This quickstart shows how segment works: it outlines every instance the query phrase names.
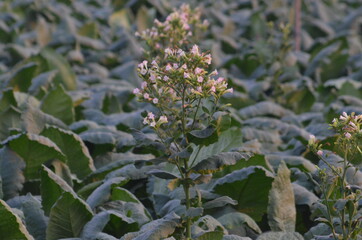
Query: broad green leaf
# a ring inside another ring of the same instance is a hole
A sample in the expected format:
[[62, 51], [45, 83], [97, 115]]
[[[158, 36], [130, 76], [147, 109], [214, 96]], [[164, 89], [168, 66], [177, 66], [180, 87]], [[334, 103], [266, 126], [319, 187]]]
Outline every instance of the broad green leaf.
[[63, 130], [55, 127], [46, 127], [41, 133], [41, 135], [46, 137], [53, 141], [61, 150], [67, 158], [67, 163], [72, 173], [73, 173], [80, 179], [84, 178], [95, 170], [95, 168], [93, 164], [93, 160], [89, 153], [87, 148], [81, 138], [77, 135], [70, 131]]
[[4, 201], [0, 199], [0, 238], [5, 240], [6, 239], [15, 239], [34, 240], [34, 239], [29, 233], [26, 228], [23, 224], [21, 220], [11, 209]]
[[126, 189], [119, 187], [115, 187], [114, 189], [113, 187], [111, 198], [112, 201], [120, 200], [121, 201], [137, 203], [141, 203], [137, 198], [136, 196], [135, 196], [130, 192]]
[[6, 111], [10, 106], [17, 107], [17, 101], [14, 95], [13, 89], [9, 88], [1, 91], [0, 99], [1, 97], [0, 104], [0, 112]]
[[21, 121], [21, 113], [19, 110], [12, 106], [10, 106], [10, 107], [3, 111], [0, 111], [0, 140], [2, 140], [6, 139], [9, 135], [9, 130], [13, 128], [20, 129], [21, 129], [22, 126]]
[[74, 121], [75, 117], [75, 113], [74, 111], [72, 99], [65, 91], [62, 85], [58, 84], [56, 88], [50, 91], [43, 99], [41, 103], [41, 109], [42, 111], [59, 119], [66, 124], [70, 124]]
[[13, 87], [14, 91], [16, 91], [27, 92], [27, 91], [31, 84], [32, 77], [36, 72], [38, 66], [37, 63], [33, 62], [29, 62], [29, 63], [24, 64], [15, 69], [15, 71], [10, 78], [8, 85], [9, 86]]
[[174, 213], [171, 213], [162, 218], [152, 221], [146, 224], [141, 227], [140, 231], [125, 234], [120, 240], [142, 240], [146, 239], [151, 240], [157, 240], [169, 237], [175, 230], [179, 225], [179, 219], [181, 218]]
[[169, 172], [161, 170], [155, 169], [152, 170], [146, 173], [154, 176], [155, 176], [162, 179], [175, 179], [178, 177], [173, 174]]
[[197, 145], [203, 145], [207, 146], [211, 144], [216, 142], [218, 138], [218, 136], [217, 132], [215, 128], [211, 126], [208, 127], [202, 130], [194, 130], [188, 133], [188, 138], [189, 142], [195, 143]]
[[203, 160], [199, 162], [196, 166], [192, 167], [192, 171], [204, 174], [208, 174], [219, 171], [225, 166], [234, 165], [238, 162], [241, 161], [247, 161], [250, 157], [250, 155], [237, 152], [224, 152], [217, 154]]
[[2, 190], [4, 199], [10, 199], [20, 194], [18, 193], [22, 190], [25, 179], [24, 177], [23, 170], [25, 167], [25, 163], [21, 157], [13, 151], [7, 146], [4, 146], [0, 151], [0, 174], [2, 181]]
[[101, 232], [106, 233], [118, 238], [123, 236], [128, 232], [133, 232], [139, 230], [138, 223], [132, 219], [126, 216], [114, 211], [102, 211], [96, 215], [85, 225], [81, 236], [85, 239], [93, 239]]
[[58, 159], [64, 161], [66, 159], [64, 155], [55, 143], [48, 138], [41, 136], [33, 134], [27, 133], [29, 134], [20, 134], [9, 137], [5, 142], [11, 149], [24, 159], [26, 166], [24, 170], [24, 174], [26, 179], [30, 180], [39, 178], [39, 170], [42, 164], [49, 160], [54, 159]]
[[208, 209], [214, 208], [223, 207], [228, 204], [233, 205], [237, 205], [237, 201], [234, 200], [227, 196], [224, 196], [217, 198], [207, 202], [203, 204], [203, 208]]
[[192, 235], [196, 237], [202, 236], [204, 234], [208, 232], [218, 231], [223, 233], [225, 234], [228, 232], [227, 231], [219, 221], [213, 217], [209, 215], [207, 215], [200, 217], [198, 220], [193, 223], [192, 230]]
[[223, 235], [224, 235], [222, 231], [213, 231], [211, 232], [207, 232], [196, 238], [196, 240], [221, 240], [223, 239]]
[[256, 239], [259, 240], [302, 240], [304, 239], [303, 236], [296, 232], [267, 232], [262, 234]]
[[31, 235], [36, 239], [46, 239], [46, 234], [47, 220], [42, 209], [41, 205], [40, 200], [30, 194], [13, 198], [7, 201], [8, 205], [13, 208], [16, 208], [22, 211], [24, 216], [24, 220], [26, 227]]
[[261, 167], [253, 166], [239, 170], [235, 171], [223, 177], [218, 179], [215, 183], [213, 189], [214, 192], [221, 195], [228, 196], [237, 201], [238, 201], [238, 205], [234, 207], [239, 211], [247, 214], [257, 221], [260, 221], [263, 216], [266, 212], [267, 208], [268, 195], [271, 188], [272, 182], [274, 177], [270, 172]]
[[264, 155], [256, 154], [247, 159], [245, 162], [242, 158], [242, 160], [236, 162], [236, 164], [232, 165], [226, 166], [220, 171], [212, 175], [216, 178], [219, 178], [224, 176], [237, 170], [243, 169], [243, 168], [251, 166], [260, 166], [270, 171], [273, 171], [273, 169], [269, 162], [265, 157]]
[[43, 48], [40, 53], [40, 56], [45, 59], [47, 66], [47, 70], [54, 70], [54, 69], [58, 70], [58, 72], [54, 80], [55, 83], [59, 83], [63, 85], [67, 90], [75, 90], [77, 86], [76, 81], [76, 76], [69, 64], [63, 56], [56, 52], [52, 49], [48, 48]]
[[31, 106], [28, 106], [24, 112], [22, 114], [21, 118], [23, 121], [23, 129], [30, 133], [38, 134], [44, 129], [45, 125], [51, 125], [56, 126], [63, 129], [67, 129], [67, 127], [63, 122], [56, 118], [50, 115], [43, 112], [39, 109]]
[[47, 216], [50, 214], [51, 209], [55, 203], [63, 193], [64, 192], [69, 192], [74, 193], [72, 188], [61, 178], [53, 172], [50, 169], [43, 165], [41, 171], [41, 183], [40, 188], [42, 199], [42, 204], [44, 211]]
[[262, 232], [261, 230], [254, 220], [249, 216], [243, 213], [237, 212], [232, 212], [223, 215], [216, 219], [228, 230], [229, 234], [233, 234], [241, 236], [246, 236], [247, 232], [251, 230], [258, 234], [261, 234]]
[[268, 217], [268, 222], [271, 230], [276, 231], [293, 232], [295, 231], [296, 217], [296, 212], [294, 194], [292, 185], [290, 179], [290, 171], [287, 167], [284, 161], [282, 161], [279, 166], [277, 174], [272, 184], [272, 188], [269, 194]]
[[239, 113], [242, 119], [246, 119], [254, 117], [263, 116], [270, 116], [280, 118], [286, 116], [292, 115], [292, 112], [286, 109], [275, 103], [271, 102], [264, 101], [255, 104], [251, 106], [246, 107], [239, 110]]
[[230, 151], [231, 149], [236, 148], [242, 146], [242, 135], [240, 130], [238, 129], [229, 129], [221, 134], [218, 139], [218, 141], [214, 143], [207, 146], [196, 146], [192, 153], [190, 157], [190, 162], [194, 165], [198, 164], [200, 161], [219, 153], [224, 152]]
[[122, 186], [128, 182], [128, 179], [121, 177], [116, 177], [110, 179], [106, 181], [92, 192], [92, 194], [87, 198], [87, 202], [92, 209], [93, 209], [97, 206], [107, 201], [111, 196], [112, 190], [113, 188]]
[[52, 208], [50, 212], [49, 219], [49, 223], [46, 232], [47, 240], [57, 240], [62, 238], [66, 238], [79, 237], [85, 224], [91, 220], [93, 216], [92, 210], [90, 208], [87, 204], [73, 193], [68, 192], [64, 192]]

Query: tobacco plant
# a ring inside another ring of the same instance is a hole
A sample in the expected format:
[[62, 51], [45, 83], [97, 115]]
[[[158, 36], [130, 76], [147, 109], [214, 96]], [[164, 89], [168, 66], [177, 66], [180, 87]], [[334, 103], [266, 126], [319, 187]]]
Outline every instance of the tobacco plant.
[[[187, 38], [193, 35], [190, 25], [198, 21], [198, 13], [194, 15], [188, 6], [183, 5], [180, 12], [175, 12], [168, 16], [164, 23], [155, 21], [157, 28], [148, 29], [141, 35], [146, 41], [150, 48], [150, 53], [159, 53], [150, 63], [146, 59], [138, 65], [138, 73], [143, 81], [140, 88], [136, 88], [133, 92], [140, 101], [149, 103], [156, 107], [157, 113], [148, 112], [142, 123], [153, 129], [167, 150], [168, 161], [177, 167], [179, 176], [170, 182], [169, 188], [173, 190], [177, 186], [182, 186], [185, 194], [186, 211], [193, 207], [190, 195], [190, 190], [199, 180], [192, 178], [192, 174], [199, 172], [194, 168], [197, 164], [197, 157], [203, 145], [208, 145], [216, 141], [218, 136], [224, 128], [224, 123], [227, 113], [220, 113], [219, 100], [223, 94], [234, 92], [232, 88], [228, 88], [226, 79], [218, 76], [217, 70], [209, 71], [212, 59], [210, 54], [202, 52], [196, 44], [190, 49], [187, 48]], [[186, 215], [186, 238], [190, 240], [192, 217]], [[207, 168], [198, 173], [210, 173]], [[201, 27], [194, 24], [196, 28]], [[165, 46], [171, 46], [164, 49]]]
[[362, 217], [358, 212], [359, 206], [359, 202], [362, 198], [362, 189], [358, 186], [349, 183], [351, 178], [347, 178], [348, 175], [353, 175], [359, 170], [353, 165], [357, 163], [355, 156], [362, 153], [360, 148], [360, 144], [362, 137], [362, 115], [355, 115], [355, 113], [348, 115], [345, 111], [339, 118], [335, 118], [330, 126], [338, 133], [337, 138], [335, 143], [337, 150], [343, 157], [340, 161], [332, 162], [329, 160], [331, 152], [323, 152], [322, 145], [317, 142], [315, 137], [311, 136], [309, 143], [310, 149], [318, 155], [321, 161], [323, 161], [327, 167], [323, 169], [319, 169], [319, 175], [320, 183], [318, 184], [323, 197], [321, 203], [318, 207], [323, 215], [315, 220], [326, 224], [330, 227], [331, 235], [335, 239], [347, 240], [348, 239], [358, 239], [362, 231]]

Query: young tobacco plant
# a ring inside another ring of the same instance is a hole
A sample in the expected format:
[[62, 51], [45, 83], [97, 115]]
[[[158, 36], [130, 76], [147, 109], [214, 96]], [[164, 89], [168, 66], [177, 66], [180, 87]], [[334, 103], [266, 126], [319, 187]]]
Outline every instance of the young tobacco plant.
[[[190, 189], [206, 177], [193, 169], [197, 163], [196, 160], [202, 146], [216, 142], [219, 134], [225, 129], [223, 126], [228, 114], [220, 112], [219, 100], [222, 95], [232, 92], [232, 89], [227, 87], [226, 79], [218, 76], [217, 70], [209, 71], [212, 59], [210, 54], [202, 52], [197, 45], [190, 46], [190, 37], [207, 25], [205, 21], [198, 25], [200, 15], [199, 10], [192, 11], [188, 5], [183, 5], [180, 9], [167, 17], [165, 22], [154, 21], [156, 26], [139, 34], [149, 47], [146, 51], [146, 59], [138, 65], [138, 73], [143, 81], [140, 88], [136, 88], [133, 92], [137, 97], [139, 101], [150, 103], [156, 107], [157, 112], [148, 112], [144, 119], [143, 123], [153, 129], [165, 147], [169, 163], [175, 165], [179, 175], [170, 182], [169, 187], [172, 190], [181, 185], [184, 191], [186, 210], [190, 210], [194, 207], [200, 207], [201, 197], [195, 201], [190, 197]], [[185, 214], [184, 219], [186, 239], [191, 239], [191, 227], [193, 220], [192, 216]], [[212, 172], [202, 169], [206, 174]]]
[[322, 211], [323, 217], [317, 218], [317, 220], [326, 224], [330, 227], [331, 233], [334, 239], [349, 240], [358, 238], [362, 232], [362, 217], [359, 211], [359, 203], [362, 199], [362, 190], [359, 186], [351, 185], [347, 182], [347, 174], [349, 170], [354, 168], [355, 160], [355, 155], [362, 153], [359, 146], [362, 139], [362, 115], [355, 115], [355, 113], [348, 115], [344, 112], [339, 118], [335, 118], [330, 126], [338, 133], [337, 139], [335, 144], [339, 149], [343, 156], [343, 160], [335, 164], [328, 161], [328, 153], [322, 152], [322, 145], [318, 143], [315, 137], [311, 136], [309, 140], [309, 148], [318, 155], [321, 160], [325, 163], [332, 174], [328, 174], [327, 169], [319, 169], [319, 174], [320, 182], [319, 186], [323, 196], [322, 203]]

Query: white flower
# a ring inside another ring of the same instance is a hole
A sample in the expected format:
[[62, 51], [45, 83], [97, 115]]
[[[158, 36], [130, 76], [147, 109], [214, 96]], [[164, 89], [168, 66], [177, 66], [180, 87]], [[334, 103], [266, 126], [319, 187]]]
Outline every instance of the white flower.
[[160, 101], [156, 98], [155, 98], [151, 101], [155, 104], [156, 104]]
[[144, 75], [147, 73], [147, 69], [141, 69], [140, 72], [143, 76]]
[[160, 125], [164, 123], [167, 123], [168, 121], [166, 116], [161, 116], [158, 121], [157, 124]]
[[155, 127], [156, 123], [154, 121], [150, 123], [151, 128], [152, 127]]
[[168, 55], [172, 55], [172, 50], [170, 48], [166, 48], [165, 51], [166, 54]]
[[210, 54], [207, 54], [204, 59], [206, 63], [210, 65], [211, 63], [211, 61], [212, 59]]
[[215, 69], [214, 71], [210, 73], [210, 76], [214, 76], [218, 75], [218, 71]]
[[152, 112], [148, 112], [147, 118], [152, 119], [154, 119], [155, 116], [154, 115]]

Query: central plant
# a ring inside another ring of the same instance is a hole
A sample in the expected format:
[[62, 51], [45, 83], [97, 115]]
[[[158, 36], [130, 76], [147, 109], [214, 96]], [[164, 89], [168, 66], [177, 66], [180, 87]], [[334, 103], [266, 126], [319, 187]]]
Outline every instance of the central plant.
[[[220, 133], [228, 127], [224, 126], [231, 122], [227, 113], [221, 111], [219, 104], [220, 97], [226, 93], [230, 93], [234, 90], [228, 87], [225, 79], [218, 76], [217, 70], [209, 71], [212, 59], [211, 54], [203, 53], [197, 45], [190, 46], [188, 39], [204, 28], [207, 23], [197, 24], [200, 13], [199, 10], [191, 11], [187, 5], [182, 5], [181, 10], [170, 14], [164, 23], [156, 21], [154, 27], [139, 34], [145, 41], [148, 48], [146, 53], [149, 58], [138, 65], [138, 73], [143, 81], [140, 88], [136, 88], [133, 92], [140, 101], [150, 103], [156, 107], [157, 112], [147, 112], [143, 122], [155, 131], [167, 150], [168, 161], [177, 167], [179, 175], [170, 182], [169, 186], [171, 190], [181, 185], [184, 191], [186, 208], [190, 213], [191, 208], [199, 206], [202, 202], [193, 205], [190, 195], [190, 188], [198, 182], [215, 169], [195, 168], [198, 163], [197, 158], [201, 147], [216, 142]], [[186, 238], [191, 238], [191, 230], [192, 218], [190, 214], [185, 217]]]

